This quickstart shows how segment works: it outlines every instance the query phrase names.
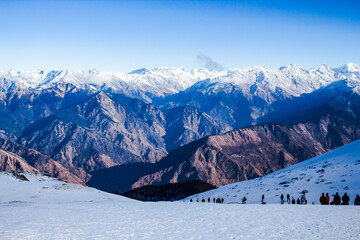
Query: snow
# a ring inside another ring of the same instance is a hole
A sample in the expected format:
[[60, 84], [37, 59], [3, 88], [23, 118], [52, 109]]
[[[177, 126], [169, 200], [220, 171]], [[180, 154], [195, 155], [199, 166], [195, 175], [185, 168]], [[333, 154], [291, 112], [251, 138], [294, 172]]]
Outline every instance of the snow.
[[358, 224], [356, 224], [360, 209], [353, 206], [347, 207], [291, 206], [269, 205], [265, 206], [257, 205], [234, 205], [175, 203], [139, 203], [131, 202], [123, 203], [114, 201], [106, 203], [78, 203], [58, 205], [53, 204], [39, 205], [12, 204], [7, 206], [0, 205], [1, 214], [0, 235], [3, 239], [357, 239], [360, 230]]
[[224, 198], [224, 203], [242, 203], [241, 199], [245, 196], [247, 199], [247, 203], [260, 203], [262, 194], [265, 196], [265, 202], [270, 203], [280, 203], [280, 195], [283, 194], [286, 201], [286, 195], [288, 194], [295, 199], [299, 198], [304, 190], [307, 191], [306, 196], [309, 204], [314, 203], [319, 205], [319, 199], [322, 193], [327, 193], [331, 196], [338, 192], [342, 196], [345, 192], [349, 195], [351, 204], [353, 204], [356, 194], [360, 194], [360, 139], [317, 157], [310, 159], [259, 178], [227, 185], [214, 190], [188, 197], [186, 200], [200, 198]]
[[187, 71], [182, 68], [163, 68], [146, 69], [146, 68], [133, 71], [127, 74], [119, 72], [115, 73], [104, 72], [96, 70], [78, 71], [71, 70], [51, 71], [47, 72], [43, 71], [7, 71], [0, 71], [0, 91], [7, 91], [15, 85], [22, 88], [33, 89], [39, 90], [49, 88], [60, 82], [70, 83], [80, 88], [88, 88], [95, 87], [99, 90], [109, 90], [122, 93], [148, 101], [151, 99], [145, 95], [147, 94], [158, 96], [163, 96], [176, 93], [187, 88], [196, 82], [208, 78], [214, 78], [223, 75], [225, 72], [210, 71], [206, 69]]
[[217, 71], [205, 69], [195, 69], [188, 71], [180, 67], [176, 68], [162, 67], [151, 69], [144, 68], [133, 71], [129, 73], [112, 73], [95, 70], [81, 71], [65, 70], [44, 72], [46, 71], [0, 71], [0, 91], [7, 91], [15, 87], [34, 89], [39, 90], [49, 88], [60, 82], [70, 83], [81, 88], [95, 88], [99, 90], [118, 92], [150, 102], [152, 97], [161, 97], [177, 93], [184, 90], [201, 81], [207, 80], [211, 80], [210, 83], [216, 83], [220, 84], [231, 83], [241, 87], [245, 93], [250, 93], [250, 87], [255, 84], [260, 89], [253, 95], [258, 95], [264, 99], [271, 98], [271, 94], [276, 94], [276, 90], [280, 88], [289, 96], [299, 96], [304, 93], [308, 93], [337, 81], [347, 79], [360, 82], [360, 66], [353, 63], [349, 63], [339, 68], [331, 68], [325, 65], [321, 66], [319, 69], [312, 69], [308, 70], [294, 64], [278, 69], [270, 69], [263, 67], [252, 67], [241, 69], [235, 69], [224, 71]]
[[[67, 183], [62, 181], [39, 174], [27, 173], [24, 174], [29, 181], [22, 181], [14, 177], [11, 172], [8, 171], [4, 172], [0, 172], [0, 188], [2, 193], [6, 191], [6, 194], [0, 194], [0, 204], [10, 204], [15, 201], [18, 204], [25, 204], [38, 203], [42, 204], [51, 202], [57, 204], [57, 203], [61, 204], [65, 203], [83, 201], [87, 199], [86, 201], [91, 201], [95, 202], [115, 199], [119, 200], [118, 196], [100, 191], [96, 189], [87, 187], [80, 185]], [[119, 198], [123, 201], [133, 201], [124, 197], [123, 197]]]
[[13, 177], [10, 172], [1, 172], [0, 177], [0, 239], [7, 239], [357, 239], [360, 233], [360, 225], [356, 224], [360, 212], [360, 208], [355, 206], [286, 205], [274, 204], [261, 205], [257, 204], [225, 204], [178, 202], [141, 202], [102, 192], [95, 189], [66, 183], [44, 176], [26, 173], [25, 175], [30, 181], [22, 181]]

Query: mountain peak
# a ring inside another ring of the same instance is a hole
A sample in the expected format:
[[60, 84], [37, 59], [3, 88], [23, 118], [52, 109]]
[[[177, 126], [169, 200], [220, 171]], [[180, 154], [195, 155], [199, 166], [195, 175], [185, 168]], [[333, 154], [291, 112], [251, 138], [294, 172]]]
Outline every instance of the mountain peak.
[[149, 72], [150, 71], [146, 68], [139, 68], [141, 69], [137, 69], [130, 72], [127, 74], [144, 74]]
[[352, 62], [348, 63], [344, 65], [339, 68], [335, 68], [334, 70], [338, 72], [344, 73], [353, 72], [360, 72], [360, 66], [354, 63], [350, 63]]

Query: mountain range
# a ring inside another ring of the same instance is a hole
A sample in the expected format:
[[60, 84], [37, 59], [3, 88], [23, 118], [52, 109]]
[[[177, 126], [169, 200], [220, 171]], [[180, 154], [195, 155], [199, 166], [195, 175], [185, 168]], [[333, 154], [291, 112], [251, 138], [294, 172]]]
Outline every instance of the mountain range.
[[[45, 171], [69, 181], [98, 187], [105, 190], [124, 191], [147, 184], [175, 182], [187, 180], [201, 179], [217, 186], [263, 175], [328, 151], [359, 138], [359, 106], [360, 66], [351, 63], [338, 68], [323, 67], [309, 70], [293, 65], [274, 70], [260, 67], [222, 71], [211, 71], [204, 69], [187, 71], [181, 68], [140, 69], [129, 73], [108, 73], [95, 70], [87, 71], [66, 71], [0, 72], [0, 139], [17, 147], [2, 149], [8, 164], [1, 164], [1, 170], [18, 169], [26, 163], [32, 171]], [[47, 157], [46, 161], [29, 160], [23, 157], [21, 149], [31, 149], [39, 159]], [[60, 171], [48, 166], [56, 164]]]

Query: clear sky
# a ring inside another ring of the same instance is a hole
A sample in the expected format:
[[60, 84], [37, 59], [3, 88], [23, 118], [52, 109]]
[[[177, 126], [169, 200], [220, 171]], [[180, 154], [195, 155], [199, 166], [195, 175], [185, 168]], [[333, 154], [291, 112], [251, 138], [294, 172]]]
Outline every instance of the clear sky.
[[93, 69], [115, 72], [126, 72], [143, 67], [182, 66], [187, 69], [202, 67], [206, 65], [218, 68], [239, 68], [256, 65], [275, 68], [292, 63], [308, 68], [316, 68], [324, 64], [334, 67], [350, 62], [360, 63], [360, 1], [331, 1], [307, 1], [264, 0], [252, 1], [201, 1], [165, 1], [135, 0], [131, 1], [91, 0], [60, 0], [56, 1], [46, 0], [0, 0], [0, 70], [72, 69], [76, 70]]

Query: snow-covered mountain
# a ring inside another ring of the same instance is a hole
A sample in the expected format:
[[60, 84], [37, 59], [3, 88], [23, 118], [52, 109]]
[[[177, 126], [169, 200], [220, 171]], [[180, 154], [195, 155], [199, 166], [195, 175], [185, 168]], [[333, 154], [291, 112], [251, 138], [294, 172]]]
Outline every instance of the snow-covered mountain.
[[[107, 168], [131, 163], [144, 164], [154, 163], [164, 159], [172, 150], [206, 136], [220, 134], [233, 129], [244, 128], [257, 124], [275, 123], [289, 125], [305, 123], [310, 127], [315, 126], [316, 132], [310, 130], [307, 138], [314, 139], [313, 143], [322, 145], [321, 151], [313, 149], [311, 157], [349, 142], [358, 139], [358, 123], [360, 114], [357, 106], [360, 90], [360, 67], [355, 64], [348, 64], [338, 68], [323, 67], [308, 70], [292, 65], [275, 70], [262, 67], [255, 67], [217, 72], [204, 69], [188, 71], [181, 68], [140, 69], [129, 73], [109, 73], [97, 71], [72, 71], [0, 72], [0, 136], [24, 147], [33, 149], [59, 163], [69, 171], [84, 184], [94, 172]], [[175, 181], [186, 175], [185, 179], [196, 176], [183, 168], [176, 171], [177, 167], [168, 164], [157, 169], [162, 172], [145, 172], [151, 177], [139, 176], [141, 184], [156, 182], [166, 173], [168, 177], [160, 181]], [[216, 186], [256, 176], [243, 171], [237, 172], [231, 179], [221, 178], [220, 158], [216, 158], [213, 169], [220, 169], [212, 177]], [[256, 167], [258, 176], [285, 166], [275, 163]], [[4, 155], [8, 158], [12, 154], [21, 156], [16, 147]], [[280, 134], [274, 137], [281, 143], [290, 142]], [[296, 155], [289, 163], [295, 163], [304, 159]], [[209, 150], [209, 156], [216, 152], [225, 152], [221, 149]], [[27, 159], [11, 158], [16, 162], [26, 163]], [[192, 149], [200, 154], [194, 159], [204, 155], [203, 151]], [[306, 134], [299, 129], [299, 140]], [[277, 160], [280, 153], [274, 149], [274, 155]], [[284, 136], [291, 135], [286, 126]], [[195, 165], [197, 174], [199, 167], [203, 170], [202, 165]], [[185, 162], [189, 160], [175, 154]], [[340, 116], [333, 113], [340, 110]], [[15, 170], [16, 164], [9, 164]], [[319, 122], [319, 117], [327, 121]], [[183, 162], [177, 159], [173, 163]], [[36, 169], [43, 171], [40, 165]], [[163, 169], [172, 170], [165, 173]], [[270, 141], [267, 146], [273, 147]], [[186, 156], [194, 156], [188, 152]], [[56, 171], [49, 171], [56, 175]], [[228, 149], [225, 143], [224, 150]]]
[[306, 194], [308, 202], [318, 204], [321, 193], [329, 193], [332, 197], [337, 191], [341, 196], [346, 192], [350, 198], [350, 203], [353, 203], [356, 194], [360, 194], [360, 184], [359, 180], [360, 174], [360, 140], [358, 140], [314, 158], [309, 159], [297, 164], [258, 178], [246, 181], [239, 182], [223, 186], [217, 189], [188, 197], [186, 200], [197, 198], [224, 198], [224, 203], [241, 203], [244, 196], [247, 198], [247, 203], [260, 203], [262, 193], [265, 197], [265, 202], [270, 203], [280, 203], [280, 195], [283, 194], [286, 201], [286, 195], [288, 194], [295, 199], [299, 198], [304, 190]]
[[[339, 82], [343, 82], [351, 92], [359, 93], [360, 85], [360, 74], [359, 67], [355, 64], [347, 64], [340, 68], [330, 68], [324, 65], [318, 69], [307, 70], [296, 65], [292, 65], [275, 70], [262, 67], [257, 67], [228, 71], [227, 75], [216, 78], [199, 81], [184, 91], [159, 99], [154, 99], [154, 103], [159, 106], [168, 107], [187, 105], [196, 107], [210, 116], [214, 119], [226, 124], [234, 129], [262, 123], [273, 122], [272, 119], [266, 118], [266, 116], [273, 113], [278, 114], [275, 109], [280, 105], [286, 105], [293, 100], [324, 89], [331, 92], [334, 87], [337, 88]], [[302, 105], [294, 106], [295, 109], [305, 107], [303, 102]], [[313, 105], [308, 103], [306, 105]]]
[[145, 68], [126, 73], [116, 73], [102, 72], [97, 70], [81, 71], [66, 70], [56, 71], [29, 71], [25, 72], [19, 71], [14, 71], [0, 72], [0, 91], [8, 91], [15, 88], [22, 88], [39, 90], [53, 87], [58, 83], [69, 83], [79, 88], [95, 89], [113, 92], [122, 93], [129, 96], [141, 99], [149, 103], [153, 97], [161, 97], [179, 92], [189, 87], [200, 80], [222, 76], [225, 72], [210, 71], [206, 69], [199, 69], [187, 71], [182, 68], [165, 68], [145, 69]]
[[349, 63], [339, 68], [331, 68], [325, 65], [322, 66], [318, 69], [312, 69], [308, 70], [295, 65], [291, 65], [277, 69], [270, 69], [263, 67], [252, 67], [241, 69], [234, 69], [226, 71], [212, 71], [205, 69], [196, 69], [189, 71], [182, 68], [160, 68], [148, 69], [144, 68], [127, 73], [116, 73], [102, 72], [97, 70], [81, 71], [66, 70], [56, 71], [0, 71], [0, 91], [8, 91], [17, 87], [36, 89], [42, 89], [49, 88], [60, 82], [70, 83], [80, 88], [90, 88], [94, 89], [121, 93], [150, 102], [156, 97], [162, 97], [174, 94], [184, 90], [197, 83], [203, 86], [212, 86], [212, 91], [218, 91], [222, 89], [224, 84], [231, 83], [242, 88], [245, 96], [258, 96], [270, 103], [276, 100], [277, 97], [286, 96], [298, 96], [304, 93], [308, 93], [336, 81], [345, 79], [360, 80], [360, 67], [353, 63]]

